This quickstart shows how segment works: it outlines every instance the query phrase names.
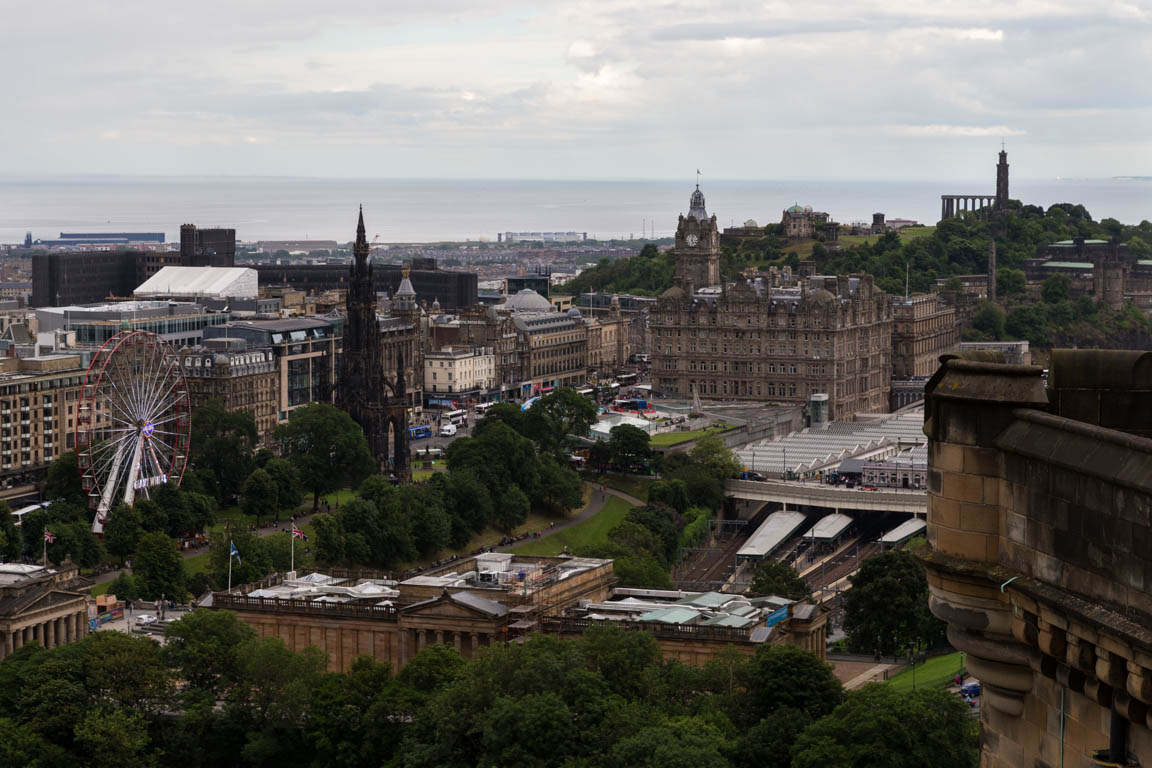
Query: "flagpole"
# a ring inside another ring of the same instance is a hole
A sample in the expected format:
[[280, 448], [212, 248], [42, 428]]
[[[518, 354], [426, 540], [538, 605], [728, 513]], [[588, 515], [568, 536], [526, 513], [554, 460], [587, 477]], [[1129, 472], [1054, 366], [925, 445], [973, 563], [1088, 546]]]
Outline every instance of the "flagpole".
[[232, 583], [232, 554], [234, 546], [230, 539], [230, 549], [228, 559], [229, 566], [228, 569], [228, 592], [231, 593]]
[[47, 531], [45, 527], [45, 534], [43, 537], [43, 561], [42, 565], [46, 567], [47, 563], [46, 551], [47, 539]]
[[290, 532], [291, 546], [291, 554], [290, 571], [294, 573], [295, 572], [294, 563], [294, 542], [296, 537], [295, 532], [295, 528], [294, 523]]

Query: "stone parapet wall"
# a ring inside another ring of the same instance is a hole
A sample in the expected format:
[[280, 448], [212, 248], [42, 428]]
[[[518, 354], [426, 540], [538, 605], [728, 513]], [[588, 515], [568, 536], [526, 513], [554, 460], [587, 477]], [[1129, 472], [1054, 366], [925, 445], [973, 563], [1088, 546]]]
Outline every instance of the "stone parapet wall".
[[[1091, 415], [1084, 402], [1103, 403], [1093, 378], [1068, 373], [1077, 357], [1054, 356], [1054, 389], [1046, 389], [1039, 368], [948, 359], [928, 384], [925, 430], [929, 437], [929, 548], [921, 554], [928, 572], [931, 611], [947, 623], [950, 643], [967, 654], [968, 670], [983, 683], [981, 767], [1091, 765], [1094, 752], [1108, 748], [1110, 736], [1117, 732], [1131, 754], [1152, 756], [1152, 461], [1152, 440], [1048, 412], [1066, 407], [1080, 417]], [[1096, 370], [1114, 370], [1141, 358], [1097, 360]], [[1133, 367], [1129, 383], [1139, 390], [1146, 377]], [[1099, 418], [1110, 406], [1093, 411]]]

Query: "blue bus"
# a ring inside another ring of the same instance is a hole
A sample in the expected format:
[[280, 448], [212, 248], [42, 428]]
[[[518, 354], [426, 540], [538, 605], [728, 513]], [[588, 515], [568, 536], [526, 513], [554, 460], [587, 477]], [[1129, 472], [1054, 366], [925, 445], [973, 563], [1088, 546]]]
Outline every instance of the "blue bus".
[[416, 425], [409, 428], [411, 440], [415, 440], [432, 437], [433, 434], [431, 425]]

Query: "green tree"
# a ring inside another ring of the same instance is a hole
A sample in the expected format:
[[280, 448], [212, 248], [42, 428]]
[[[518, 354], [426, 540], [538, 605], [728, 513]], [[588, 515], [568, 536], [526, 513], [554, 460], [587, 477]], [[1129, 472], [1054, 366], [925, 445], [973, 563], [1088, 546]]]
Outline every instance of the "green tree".
[[144, 533], [141, 516], [139, 509], [121, 504], [114, 507], [110, 512], [104, 527], [104, 545], [109, 552], [118, 558], [121, 565], [136, 551], [139, 540]]
[[44, 497], [50, 500], [61, 500], [67, 503], [83, 506], [88, 503], [87, 495], [84, 491], [80, 469], [75, 451], [65, 451], [50, 466], [44, 482]]
[[302, 493], [299, 475], [296, 469], [289, 461], [276, 457], [267, 460], [262, 468], [271, 478], [275, 482], [277, 490], [276, 497], [279, 510], [295, 510], [299, 505]]
[[18, 559], [23, 549], [20, 533], [16, 526], [9, 507], [6, 501], [0, 499], [0, 557], [6, 560]]
[[[248, 531], [235, 530], [227, 534], [214, 535], [209, 553], [209, 571], [212, 575], [214, 583], [219, 587], [225, 587], [228, 582], [229, 566], [231, 565], [232, 582], [233, 586], [259, 581], [273, 570], [271, 559], [260, 537]], [[230, 554], [233, 545], [240, 556], [235, 558]]]
[[997, 296], [1013, 296], [1025, 293], [1027, 283], [1025, 273], [1019, 270], [1003, 267], [997, 269], [996, 276]]
[[136, 586], [135, 581], [131, 573], [125, 570], [120, 572], [114, 580], [109, 585], [106, 593], [115, 595], [117, 598], [135, 600], [139, 598], [139, 592]]
[[278, 488], [276, 483], [264, 469], [256, 469], [246, 479], [242, 488], [242, 508], [245, 514], [254, 516], [258, 520], [266, 520], [274, 515], [277, 522], [279, 518]]
[[531, 510], [530, 502], [526, 494], [517, 486], [513, 485], [501, 496], [499, 501], [494, 508], [494, 518], [492, 522], [493, 526], [503, 533], [510, 533], [519, 525], [525, 522]]
[[165, 661], [187, 685], [183, 694], [211, 704], [224, 699], [226, 694], [241, 681], [239, 654], [242, 647], [256, 640], [256, 632], [230, 611], [208, 611], [198, 610], [186, 614], [166, 627], [163, 654]]
[[992, 339], [999, 340], [1004, 336], [1006, 315], [1003, 309], [996, 303], [989, 301], [983, 301], [973, 314], [973, 327]]
[[140, 595], [143, 599], [153, 600], [164, 596], [170, 599], [183, 600], [185, 593], [185, 578], [183, 558], [177, 548], [175, 541], [162, 532], [146, 533], [140, 537], [133, 563], [133, 579]]
[[842, 688], [831, 668], [812, 653], [791, 645], [765, 645], [759, 647], [748, 662], [738, 673], [741, 690], [736, 697], [734, 710], [730, 714], [735, 722], [751, 725], [781, 708], [786, 707], [803, 711], [814, 720], [827, 714], [840, 704], [843, 698]]
[[372, 459], [362, 430], [348, 414], [328, 404], [312, 403], [296, 409], [287, 423], [277, 427], [274, 435], [288, 459], [298, 471], [302, 485], [313, 493], [313, 509], [318, 508], [320, 494], [336, 490], [347, 484], [357, 485], [372, 472]]
[[1045, 303], [1050, 304], [1056, 304], [1060, 302], [1066, 301], [1070, 298], [1071, 282], [1067, 276], [1058, 274], [1050, 277], [1045, 280], [1042, 287], [1042, 298]]
[[741, 465], [734, 453], [727, 447], [719, 436], [709, 435], [698, 440], [689, 454], [692, 461], [706, 470], [716, 478], [721, 480], [735, 476], [741, 471]]
[[243, 483], [253, 469], [253, 450], [257, 442], [258, 434], [253, 414], [245, 411], [231, 412], [219, 401], [213, 400], [194, 410], [192, 415], [191, 436], [192, 465], [198, 470], [209, 470], [218, 483], [221, 501], [231, 501], [240, 491]]
[[661, 503], [673, 508], [682, 515], [688, 511], [690, 505], [688, 489], [684, 481], [680, 479], [656, 481], [649, 486], [648, 499], [649, 503]]
[[591, 427], [597, 420], [598, 414], [596, 405], [571, 387], [561, 387], [537, 400], [526, 414], [525, 418], [541, 416], [546, 425], [542, 433], [534, 436], [541, 448], [557, 451], [563, 447], [564, 441], [568, 436], [583, 437], [587, 436]]
[[583, 498], [582, 483], [575, 471], [561, 464], [551, 456], [544, 456], [539, 463], [539, 481], [532, 498], [534, 508], [545, 515], [562, 516], [572, 509], [581, 505]]
[[675, 558], [680, 533], [683, 527], [683, 518], [672, 508], [662, 504], [650, 504], [642, 506], [630, 508], [624, 519], [643, 526], [654, 534], [660, 542], [662, 548], [656, 553], [667, 563], [671, 563]]
[[881, 765], [893, 768], [975, 768], [978, 761], [976, 722], [969, 715], [967, 705], [956, 696], [942, 689], [921, 689], [911, 693], [898, 692], [885, 684], [874, 683], [849, 693], [844, 703], [809, 727], [797, 738], [793, 754], [792, 768], [825, 768], [829, 766], [866, 766]]
[[612, 428], [608, 444], [612, 460], [619, 470], [625, 472], [633, 472], [639, 470], [648, 459], [650, 455], [650, 437], [648, 433], [634, 426], [626, 424], [622, 424]]
[[753, 578], [745, 594], [749, 596], [766, 596], [773, 595], [788, 598], [794, 600], [805, 600], [810, 597], [811, 591], [807, 584], [794, 568], [782, 562], [771, 560], [764, 560], [757, 565]]
[[852, 588], [844, 596], [844, 628], [853, 647], [863, 653], [877, 649], [885, 653], [893, 653], [918, 641], [931, 644], [943, 637], [942, 624], [932, 616], [928, 609], [928, 590], [923, 567], [911, 552], [904, 550], [891, 550], [866, 559], [858, 572], [850, 577]]
[[148, 731], [148, 724], [139, 712], [127, 710], [107, 710], [98, 709], [89, 711], [81, 722], [76, 725], [74, 732], [78, 749], [88, 757], [85, 764], [94, 768], [147, 768], [158, 764], [159, 755], [156, 749], [152, 746]]

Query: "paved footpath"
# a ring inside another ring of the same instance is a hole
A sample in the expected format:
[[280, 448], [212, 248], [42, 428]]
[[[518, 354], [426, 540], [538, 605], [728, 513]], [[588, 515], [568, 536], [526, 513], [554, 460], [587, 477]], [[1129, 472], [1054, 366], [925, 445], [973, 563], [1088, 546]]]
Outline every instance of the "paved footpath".
[[[597, 483], [584, 482], [584, 486], [591, 489], [588, 501], [582, 510], [575, 515], [557, 523], [553, 527], [541, 529], [541, 539], [554, 534], [590, 518], [600, 512], [607, 502], [609, 496], [614, 496], [622, 499], [635, 506], [642, 506], [646, 504], [643, 500], [609, 487], [602, 487]], [[493, 551], [504, 552], [529, 541], [538, 540], [531, 537], [527, 537], [511, 544], [495, 547]]]

